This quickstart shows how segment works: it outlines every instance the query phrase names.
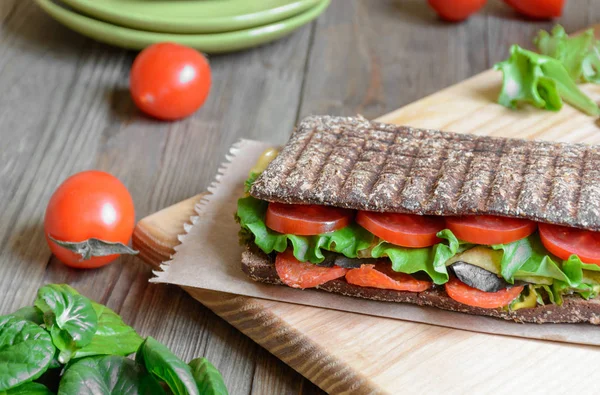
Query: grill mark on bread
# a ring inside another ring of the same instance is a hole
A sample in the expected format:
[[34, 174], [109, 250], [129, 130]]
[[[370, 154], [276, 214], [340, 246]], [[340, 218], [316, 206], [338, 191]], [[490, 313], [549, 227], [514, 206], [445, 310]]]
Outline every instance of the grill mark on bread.
[[526, 166], [521, 166], [520, 163], [526, 163], [529, 156], [529, 147], [515, 146], [514, 141], [510, 140], [508, 144], [507, 151], [502, 157], [498, 165], [498, 171], [488, 200], [490, 213], [496, 214], [505, 215], [507, 207], [517, 206], [524, 185]]
[[[575, 218], [579, 216], [579, 209], [581, 202], [581, 196], [584, 183], [580, 182], [577, 187], [575, 194], [574, 201], [575, 203], [573, 209]], [[578, 176], [578, 180], [583, 180], [585, 175], [586, 163], [590, 161], [588, 157], [590, 150], [586, 148], [582, 157], [579, 169]]]
[[580, 182], [583, 171], [586, 150], [573, 150], [570, 152], [567, 150], [563, 150], [563, 156], [557, 156], [555, 163], [555, 171], [547, 203], [545, 209], [549, 219], [553, 220], [566, 216], [576, 216], [577, 204], [582, 183]]
[[491, 205], [490, 201], [492, 200], [492, 194], [494, 190], [494, 187], [499, 177], [499, 173], [498, 171], [500, 163], [502, 159], [505, 155], [505, 151], [510, 144], [508, 140], [503, 140], [497, 156], [494, 161], [493, 166], [491, 170], [492, 171], [490, 181], [486, 187], [487, 188], [487, 192], [485, 200], [485, 207], [490, 207]]

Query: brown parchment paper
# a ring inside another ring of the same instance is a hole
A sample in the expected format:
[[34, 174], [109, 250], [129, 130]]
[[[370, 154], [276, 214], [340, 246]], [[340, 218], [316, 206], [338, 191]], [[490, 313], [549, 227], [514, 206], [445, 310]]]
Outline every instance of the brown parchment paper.
[[587, 324], [522, 324], [486, 317], [481, 317], [406, 304], [379, 302], [342, 296], [314, 290], [300, 290], [279, 286], [256, 283], [245, 276], [240, 267], [242, 248], [238, 242], [239, 225], [234, 221], [237, 200], [243, 193], [243, 185], [251, 168], [264, 150], [273, 144], [248, 140], [241, 140], [232, 147], [224, 165], [220, 168], [215, 181], [209, 189], [210, 195], [196, 207], [197, 216], [192, 219], [192, 225], [186, 228], [187, 234], [180, 236], [182, 244], [178, 246], [172, 260], [161, 265], [161, 271], [154, 271], [155, 277], [149, 281], [157, 283], [166, 283], [280, 301], [430, 324], [479, 332], [583, 344], [600, 345], [600, 327]]

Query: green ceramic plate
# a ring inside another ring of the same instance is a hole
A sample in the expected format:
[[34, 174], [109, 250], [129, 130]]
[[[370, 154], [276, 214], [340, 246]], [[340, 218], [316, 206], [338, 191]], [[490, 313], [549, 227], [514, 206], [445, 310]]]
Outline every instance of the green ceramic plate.
[[252, 47], [278, 39], [313, 20], [328, 7], [330, 0], [320, 0], [315, 7], [311, 8], [305, 12], [279, 22], [254, 28], [223, 33], [207, 34], [172, 34], [151, 32], [126, 28], [97, 20], [81, 15], [62, 7], [51, 0], [35, 0], [37, 4], [53, 18], [71, 29], [96, 40], [120, 47], [139, 50], [158, 42], [175, 42], [192, 47], [207, 53], [224, 53]]
[[106, 21], [117, 25], [142, 30], [171, 33], [212, 33], [246, 29], [273, 23], [299, 14], [319, 4], [321, 0], [167, 0], [60, 0], [65, 4], [77, 11], [98, 19]]

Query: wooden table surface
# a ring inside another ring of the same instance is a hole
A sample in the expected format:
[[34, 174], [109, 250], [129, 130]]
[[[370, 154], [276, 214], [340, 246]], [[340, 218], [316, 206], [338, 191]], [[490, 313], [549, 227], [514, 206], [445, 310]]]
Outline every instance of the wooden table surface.
[[[86, 295], [108, 305], [144, 335], [151, 335], [170, 346], [177, 354], [187, 360], [204, 354], [221, 370], [231, 394], [253, 394], [320, 393], [319, 389], [176, 287], [150, 284], [151, 270], [136, 257], [125, 257], [98, 271], [69, 270], [52, 257], [44, 239], [42, 224], [45, 206], [54, 189], [69, 175], [85, 169], [102, 169], [119, 177], [133, 193], [137, 219], [203, 191], [210, 183], [229, 146], [241, 137], [284, 143], [297, 120], [309, 114], [362, 115], [372, 119], [484, 70], [506, 57], [511, 43], [528, 45], [538, 28], [550, 29], [553, 23], [522, 20], [499, 1], [491, 0], [484, 11], [462, 24], [447, 24], [436, 19], [423, 0], [336, 0], [321, 18], [276, 43], [240, 53], [210, 57], [214, 81], [208, 101], [192, 118], [173, 123], [156, 122], [139, 114], [128, 95], [128, 74], [135, 53], [100, 44], [66, 29], [41, 12], [31, 1], [0, 0], [0, 315], [31, 303], [43, 283], [69, 283]], [[577, 31], [600, 20], [600, 0], [570, 0], [560, 21], [568, 31]]]

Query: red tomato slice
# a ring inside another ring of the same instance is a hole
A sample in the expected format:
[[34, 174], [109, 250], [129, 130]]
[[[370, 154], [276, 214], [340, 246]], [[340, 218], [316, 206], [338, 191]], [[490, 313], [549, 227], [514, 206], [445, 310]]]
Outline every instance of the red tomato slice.
[[474, 215], [473, 216], [451, 217], [446, 218], [446, 227], [451, 230], [458, 239], [471, 243], [487, 245], [508, 243], [525, 238], [535, 232], [537, 225], [535, 222], [523, 219], [508, 218], [496, 216]]
[[564, 0], [505, 0], [506, 3], [522, 14], [523, 14], [532, 18], [543, 19], [557, 17], [561, 17], [564, 4]]
[[444, 220], [439, 217], [392, 213], [384, 213], [360, 211], [356, 219], [357, 223], [378, 237], [390, 243], [401, 246], [407, 247], [418, 248], [431, 246], [440, 242], [440, 239], [436, 237], [437, 233], [445, 228]]
[[328, 206], [314, 205], [302, 205], [273, 203], [269, 203], [266, 218], [266, 225], [271, 229], [284, 234], [303, 235], [316, 235], [341, 229], [349, 225], [353, 218], [353, 212], [350, 210]]
[[496, 292], [485, 292], [469, 286], [453, 276], [445, 285], [446, 293], [454, 300], [466, 305], [483, 308], [497, 308], [509, 305], [514, 299], [518, 297], [523, 290], [525, 286], [517, 286]]
[[392, 269], [390, 264], [384, 263], [378, 263], [375, 265], [364, 264], [359, 268], [349, 270], [346, 274], [346, 279], [348, 283], [364, 287], [370, 287], [382, 289], [388, 289], [400, 291], [421, 292], [430, 288], [433, 283], [426, 281], [418, 280], [408, 274], [396, 272]]
[[312, 288], [330, 281], [344, 276], [348, 269], [335, 266], [331, 268], [317, 266], [308, 262], [301, 262], [294, 257], [292, 250], [288, 250], [277, 255], [275, 263], [277, 273], [282, 281], [287, 285], [294, 288]]
[[566, 260], [573, 254], [577, 255], [584, 263], [592, 263], [600, 265], [600, 232], [588, 231], [569, 227], [545, 224], [540, 223], [539, 228], [541, 241], [550, 252], [561, 259]]

